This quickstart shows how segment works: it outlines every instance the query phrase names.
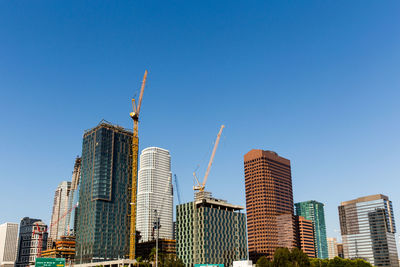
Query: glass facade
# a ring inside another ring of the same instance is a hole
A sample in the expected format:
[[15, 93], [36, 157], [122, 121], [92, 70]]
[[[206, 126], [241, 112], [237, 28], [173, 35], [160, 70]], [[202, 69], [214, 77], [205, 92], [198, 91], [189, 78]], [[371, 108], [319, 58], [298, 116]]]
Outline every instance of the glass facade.
[[324, 204], [313, 200], [312, 201], [308, 201], [297, 203], [295, 205], [296, 215], [304, 217], [304, 218], [313, 222], [314, 232], [314, 236], [315, 246], [317, 257], [323, 259], [328, 258], [328, 248], [326, 232], [326, 228], [324, 212]]
[[131, 168], [131, 156], [132, 134], [129, 130], [103, 122], [101, 122], [98, 126], [85, 132], [83, 139], [81, 166], [81, 178], [79, 194], [79, 210], [76, 214], [77, 229], [76, 234], [77, 238], [76, 263], [83, 263], [126, 258], [129, 252], [130, 206]]
[[343, 202], [339, 209], [339, 214], [343, 246], [344, 258], [362, 258], [368, 261], [375, 266], [386, 266], [399, 267], [398, 257], [395, 239], [395, 234], [396, 230], [394, 220], [392, 204], [385, 195], [372, 195], [354, 200]]
[[238, 260], [247, 259], [246, 216], [240, 212], [241, 207], [231, 205], [220, 200], [210, 199], [203, 199], [177, 206], [176, 237], [176, 244], [177, 257], [183, 260], [186, 266], [192, 266], [195, 264], [223, 264], [226, 266], [232, 266], [234, 260]]

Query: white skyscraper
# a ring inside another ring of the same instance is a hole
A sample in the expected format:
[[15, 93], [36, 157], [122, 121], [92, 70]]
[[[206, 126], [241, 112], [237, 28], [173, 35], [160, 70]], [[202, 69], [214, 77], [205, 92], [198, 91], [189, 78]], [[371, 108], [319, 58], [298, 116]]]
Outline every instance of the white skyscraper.
[[16, 257], [17, 244], [18, 234], [18, 224], [16, 223], [5, 223], [0, 225], [0, 266], [5, 267], [11, 266], [13, 267], [15, 263]]
[[71, 186], [71, 182], [64, 181], [60, 183], [55, 192], [53, 208], [51, 220], [50, 233], [50, 238], [54, 241], [58, 239], [65, 234], [67, 226], [67, 218], [66, 214], [68, 210], [68, 197]]
[[140, 156], [140, 167], [138, 175], [137, 210], [137, 223], [136, 227], [137, 231], [140, 231], [141, 238], [140, 242], [146, 242], [156, 238], [156, 234], [153, 230], [153, 224], [155, 220], [155, 210], [159, 211], [160, 221], [159, 239], [173, 239], [173, 198], [171, 164], [170, 154], [169, 151], [161, 148], [154, 147], [150, 147], [143, 150]]

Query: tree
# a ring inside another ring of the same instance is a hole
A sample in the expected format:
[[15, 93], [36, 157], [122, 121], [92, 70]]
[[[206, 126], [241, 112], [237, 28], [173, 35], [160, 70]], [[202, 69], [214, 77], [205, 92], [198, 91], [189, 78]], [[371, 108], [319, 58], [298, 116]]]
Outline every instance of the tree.
[[290, 252], [288, 248], [277, 248], [274, 254], [273, 267], [288, 267], [293, 266], [290, 260], [291, 257]]
[[268, 257], [263, 256], [261, 257], [257, 260], [256, 265], [258, 267], [269, 267], [271, 266], [271, 262], [266, 258]]
[[300, 267], [309, 267], [310, 265], [310, 261], [307, 254], [304, 253], [301, 249], [297, 248], [293, 248], [290, 254], [290, 260], [293, 266]]

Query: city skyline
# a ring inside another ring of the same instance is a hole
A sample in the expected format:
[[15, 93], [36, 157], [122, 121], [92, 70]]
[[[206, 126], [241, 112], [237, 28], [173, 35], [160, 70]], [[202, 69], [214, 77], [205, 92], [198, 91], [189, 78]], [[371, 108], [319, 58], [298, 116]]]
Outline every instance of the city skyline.
[[[221, 121], [227, 125], [207, 185], [216, 197], [227, 199], [244, 206], [245, 200], [242, 155], [253, 148], [272, 150], [291, 160], [295, 203], [312, 199], [325, 203], [327, 236], [340, 238], [337, 208], [341, 201], [371, 194], [387, 194], [394, 203], [394, 216], [399, 219], [400, 198], [397, 194], [399, 166], [398, 117], [400, 113], [398, 106], [400, 81], [396, 75], [399, 59], [399, 23], [394, 17], [400, 6], [349, 3], [344, 9], [340, 4], [324, 3], [317, 7], [270, 4], [232, 5], [226, 11], [221, 3], [209, 8], [201, 5], [197, 10], [198, 17], [187, 18], [183, 13], [194, 7], [188, 4], [157, 11], [161, 18], [149, 24], [156, 16], [149, 11], [154, 6], [130, 5], [123, 7], [115, 3], [109, 9], [100, 7], [91, 14], [86, 14], [84, 4], [56, 4], [46, 7], [27, 3], [30, 22], [17, 12], [19, 6], [2, 2], [0, 6], [0, 21], [11, 29], [0, 29], [7, 42], [0, 44], [1, 51], [8, 51], [0, 63], [2, 104], [0, 108], [3, 123], [9, 126], [0, 136], [3, 141], [0, 156], [7, 191], [0, 200], [16, 204], [0, 206], [3, 222], [18, 222], [24, 217], [41, 218], [49, 226], [54, 189], [63, 180], [70, 180], [72, 162], [81, 149], [83, 131], [98, 123], [103, 118], [128, 128], [132, 126], [128, 115], [131, 108], [130, 99], [139, 86], [144, 68], [149, 67], [149, 90], [145, 91], [144, 110], [140, 130], [140, 151], [149, 146], [159, 146], [171, 151], [173, 173], [177, 174], [184, 203], [192, 199], [192, 173], [198, 164], [205, 170], [204, 153], [203, 144], [210, 144]], [[63, 7], [89, 17], [75, 15], [71, 21], [62, 11]], [[25, 29], [31, 21], [33, 33], [42, 34], [42, 39], [33, 38]], [[40, 16], [54, 21], [57, 14], [63, 22], [46, 24]], [[121, 47], [113, 41], [114, 30], [118, 41], [135, 44]], [[165, 34], [176, 38], [175, 47], [168, 43]], [[229, 20], [230, 17], [241, 18], [241, 24]], [[23, 133], [29, 128], [31, 135], [27, 139]], [[45, 134], [42, 129], [43, 125], [51, 126]], [[237, 34], [243, 32], [240, 38], [251, 42], [240, 42]], [[233, 189], [223, 190], [228, 182]], [[252, 22], [249, 17], [258, 18], [259, 22]], [[243, 103], [244, 108], [238, 110], [238, 103]], [[27, 199], [33, 192], [37, 193], [34, 198]], [[322, 26], [313, 26], [317, 19]], [[25, 120], [27, 111], [32, 119]], [[351, 17], [357, 11], [357, 21]], [[369, 21], [371, 16], [377, 17], [374, 22]], [[331, 14], [341, 12], [340, 18]], [[57, 55], [62, 51], [69, 57]], [[164, 22], [172, 27], [166, 30]], [[114, 11], [122, 16], [110, 15]], [[210, 22], [201, 21], [208, 16]], [[16, 162], [25, 164], [22, 169]], [[313, 36], [315, 30], [321, 37]], [[23, 197], [15, 194], [18, 189]], [[216, 48], [208, 46], [211, 41]]]

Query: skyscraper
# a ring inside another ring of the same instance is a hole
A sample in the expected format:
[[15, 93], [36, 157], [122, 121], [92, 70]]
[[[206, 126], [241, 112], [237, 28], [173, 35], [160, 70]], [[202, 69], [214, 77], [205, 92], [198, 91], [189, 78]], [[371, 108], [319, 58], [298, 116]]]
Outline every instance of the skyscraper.
[[293, 215], [293, 199], [292, 184], [290, 160], [279, 156], [278, 154], [272, 151], [267, 151], [252, 149], [244, 157], [245, 186], [246, 198], [248, 237], [248, 246], [250, 259], [256, 261], [260, 255], [265, 255], [271, 258], [279, 245], [278, 234], [278, 220], [280, 215], [285, 214]]
[[395, 235], [396, 230], [393, 212], [392, 203], [386, 195], [377, 194], [358, 198], [353, 200], [342, 202], [339, 208], [339, 215], [343, 246], [344, 257], [352, 259], [355, 258], [362, 258], [368, 261], [375, 266], [386, 266], [397, 267], [399, 266]]
[[201, 192], [204, 193], [201, 197], [197, 197], [195, 201], [176, 206], [176, 249], [177, 257], [183, 261], [186, 266], [193, 266], [193, 264], [224, 264], [224, 266], [232, 266], [233, 261], [247, 258], [246, 233], [246, 221], [245, 214], [240, 212], [244, 207], [230, 204], [225, 201], [211, 197], [211, 193], [207, 192]]
[[326, 235], [326, 228], [324, 212], [324, 204], [314, 200], [302, 202], [295, 204], [296, 212], [297, 215], [302, 217], [313, 222], [315, 244], [317, 257], [323, 259], [328, 258], [328, 251]]
[[337, 244], [338, 246], [337, 239], [335, 238], [329, 238], [328, 236], [327, 240], [328, 248], [328, 258], [331, 259], [332, 259], [338, 256], [338, 251]]
[[18, 267], [25, 267], [30, 265], [34, 265], [36, 259], [41, 253], [41, 251], [45, 250], [47, 245], [47, 236], [48, 238], [47, 229], [47, 225], [39, 219], [33, 219], [28, 217], [24, 217], [21, 221], [20, 226], [18, 242], [17, 255], [15, 266]]
[[18, 224], [16, 223], [5, 223], [0, 225], [0, 266], [3, 267], [14, 267], [15, 262], [16, 258], [16, 254], [18, 234]]
[[168, 150], [156, 147], [150, 147], [143, 150], [140, 156], [140, 167], [138, 175], [137, 210], [136, 230], [140, 232], [141, 238], [140, 242], [145, 242], [153, 240], [156, 236], [153, 229], [153, 224], [155, 220], [155, 210], [157, 211], [161, 227], [159, 230], [159, 238], [164, 239], [173, 239], [173, 192], [172, 187], [171, 158]]
[[50, 237], [52, 241], [58, 240], [61, 236], [65, 235], [65, 231], [67, 226], [66, 214], [68, 210], [68, 196], [71, 186], [71, 182], [63, 181], [58, 186], [55, 192], [53, 206], [50, 229]]
[[77, 263], [95, 262], [121, 258], [125, 258], [129, 252], [129, 236], [130, 224], [129, 217], [130, 211], [131, 161], [132, 132], [121, 127], [102, 121], [100, 124], [84, 133], [81, 164], [81, 180], [79, 194], [79, 211], [77, 215], [77, 229], [76, 234], [77, 242], [75, 259]]

